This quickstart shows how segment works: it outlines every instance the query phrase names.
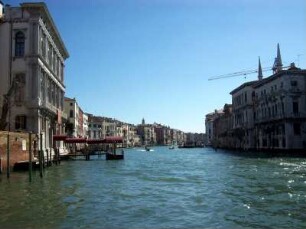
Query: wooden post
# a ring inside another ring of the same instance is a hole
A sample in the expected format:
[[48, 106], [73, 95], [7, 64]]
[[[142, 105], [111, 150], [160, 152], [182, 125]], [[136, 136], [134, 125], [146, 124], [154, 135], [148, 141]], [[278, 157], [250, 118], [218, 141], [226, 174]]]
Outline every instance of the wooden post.
[[[54, 161], [54, 157], [52, 160], [52, 151], [50, 149], [50, 154], [49, 155], [50, 163], [49, 161], [50, 165], [51, 166]], [[55, 153], [56, 155], [56, 152]]]
[[44, 134], [40, 133], [40, 145], [39, 156], [40, 172], [40, 176], [42, 179], [43, 175], [43, 153], [42, 146], [43, 144], [42, 139], [42, 135]]
[[47, 166], [49, 166], [49, 154], [48, 149], [46, 149], [47, 161]]
[[7, 178], [11, 177], [10, 176], [10, 136], [8, 131], [7, 140]]
[[[56, 140], [55, 142], [53, 138], [53, 148], [54, 152], [55, 156], [54, 154], [55, 164], [58, 165], [57, 149], [56, 148]], [[51, 159], [51, 154], [50, 157]]]
[[32, 137], [31, 135], [33, 134], [29, 133], [29, 182], [33, 181], [32, 180]]
[[60, 163], [60, 155], [59, 148], [56, 150], [58, 150], [58, 154], [56, 155], [58, 155], [57, 160], [58, 166]]

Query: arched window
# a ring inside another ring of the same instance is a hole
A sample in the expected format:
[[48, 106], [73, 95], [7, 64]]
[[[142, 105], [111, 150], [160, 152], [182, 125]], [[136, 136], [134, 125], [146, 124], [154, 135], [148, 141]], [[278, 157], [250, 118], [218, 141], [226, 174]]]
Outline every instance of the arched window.
[[25, 42], [25, 36], [23, 32], [20, 31], [16, 33], [15, 38], [15, 56], [18, 57], [22, 57], [24, 56]]

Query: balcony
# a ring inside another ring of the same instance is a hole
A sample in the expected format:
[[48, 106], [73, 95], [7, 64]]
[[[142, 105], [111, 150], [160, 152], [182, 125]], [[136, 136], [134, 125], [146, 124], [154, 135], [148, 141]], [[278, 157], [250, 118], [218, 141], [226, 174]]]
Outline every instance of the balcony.
[[290, 93], [288, 94], [295, 95], [301, 95], [302, 93], [302, 91], [297, 87], [291, 87], [288, 92]]
[[285, 114], [276, 114], [278, 115], [274, 115], [271, 117], [260, 117], [256, 119], [255, 118], [255, 123], [263, 123], [267, 122], [276, 121], [282, 119], [286, 118], [285, 117]]
[[56, 115], [57, 115], [57, 111], [58, 109], [50, 103], [46, 101], [42, 101], [41, 104], [41, 108], [46, 110]]
[[305, 118], [306, 120], [306, 113], [301, 113], [303, 112], [297, 113], [290, 112], [292, 113], [287, 112], [289, 113], [281, 114], [274, 115], [270, 117], [262, 117], [255, 119], [255, 122], [256, 124], [270, 122], [277, 121], [283, 119], [295, 119]]

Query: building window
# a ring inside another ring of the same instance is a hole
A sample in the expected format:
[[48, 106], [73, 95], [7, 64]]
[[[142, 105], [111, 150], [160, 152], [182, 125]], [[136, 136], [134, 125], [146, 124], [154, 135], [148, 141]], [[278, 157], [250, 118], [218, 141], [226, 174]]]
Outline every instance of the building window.
[[21, 116], [16, 116], [15, 121], [15, 129], [18, 130], [25, 130], [26, 128], [26, 116], [24, 115], [19, 115]]
[[24, 56], [25, 42], [25, 36], [23, 32], [20, 31], [16, 33], [15, 38], [15, 56], [18, 57], [22, 57]]
[[45, 76], [45, 74], [41, 68], [40, 76], [41, 74], [40, 83], [41, 99], [42, 101], [46, 101], [46, 85], [45, 78], [46, 80], [47, 76]]
[[25, 97], [25, 74], [21, 73], [23, 74], [17, 74], [15, 77], [15, 102], [20, 102], [24, 101]]
[[50, 66], [51, 64], [51, 45], [48, 41], [47, 45], [48, 43], [47, 52], [47, 59]]
[[52, 99], [52, 103], [51, 101], [52, 105], [56, 106], [54, 105], [56, 105], [55, 102], [56, 98], [55, 100], [55, 85], [52, 81], [51, 85], [51, 89]]
[[41, 40], [41, 55], [44, 57], [42, 58], [46, 58], [46, 36], [43, 34], [42, 33]]
[[294, 135], [301, 135], [301, 127], [300, 123], [294, 123], [293, 126]]
[[299, 109], [298, 102], [294, 102], [292, 103], [293, 107], [293, 112], [294, 114], [298, 114], [299, 113]]
[[47, 95], [47, 100], [50, 104], [51, 102], [51, 82], [49, 78], [47, 80], [47, 89], [48, 93], [47, 91], [48, 95], [47, 93], [48, 97]]
[[70, 110], [70, 118], [73, 118], [73, 110]]
[[297, 85], [297, 81], [291, 81], [291, 85], [292, 87], [296, 87]]

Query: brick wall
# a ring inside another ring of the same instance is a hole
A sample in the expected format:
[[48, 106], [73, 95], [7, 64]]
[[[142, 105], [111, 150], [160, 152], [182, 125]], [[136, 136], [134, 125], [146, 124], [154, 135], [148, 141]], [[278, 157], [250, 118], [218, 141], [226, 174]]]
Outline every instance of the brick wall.
[[[11, 169], [12, 169], [15, 163], [19, 161], [28, 161], [29, 159], [29, 134], [27, 133], [15, 132], [9, 132], [9, 136], [10, 140], [9, 139], [10, 151], [10, 165]], [[8, 132], [6, 131], [0, 131], [0, 171], [2, 168], [2, 172], [6, 172], [5, 171], [7, 167], [7, 142]], [[32, 161], [33, 159], [34, 146], [35, 134], [32, 134]]]

